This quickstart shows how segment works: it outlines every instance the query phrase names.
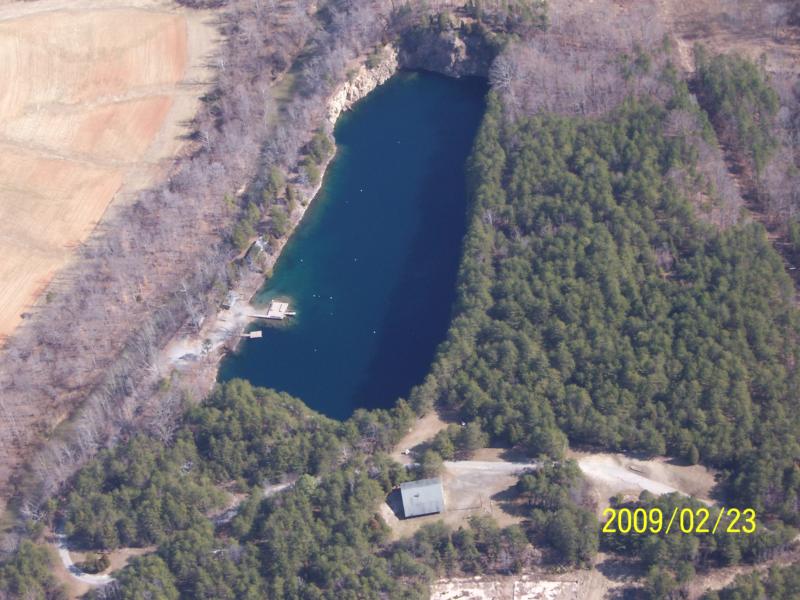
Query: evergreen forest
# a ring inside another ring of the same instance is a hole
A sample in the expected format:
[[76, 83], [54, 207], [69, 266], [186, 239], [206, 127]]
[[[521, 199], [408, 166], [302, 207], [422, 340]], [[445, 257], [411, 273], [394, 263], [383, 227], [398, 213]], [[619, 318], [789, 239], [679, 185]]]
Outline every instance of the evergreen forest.
[[761, 225], [746, 221], [722, 231], [695, 218], [693, 208], [669, 176], [678, 169], [696, 175], [694, 149], [683, 137], [663, 135], [668, 110], [648, 100], [630, 99], [605, 120], [542, 116], [507, 122], [496, 99], [491, 101], [471, 159], [474, 206], [460, 274], [459, 294], [451, 331], [425, 384], [412, 395], [412, 403], [439, 402], [466, 420], [479, 422], [494, 442], [524, 449], [530, 456], [562, 457], [568, 445], [669, 456], [721, 469], [727, 500], [797, 525], [800, 487], [799, 444], [800, 417], [794, 407], [800, 383], [797, 369], [800, 322], [793, 302], [794, 288]]

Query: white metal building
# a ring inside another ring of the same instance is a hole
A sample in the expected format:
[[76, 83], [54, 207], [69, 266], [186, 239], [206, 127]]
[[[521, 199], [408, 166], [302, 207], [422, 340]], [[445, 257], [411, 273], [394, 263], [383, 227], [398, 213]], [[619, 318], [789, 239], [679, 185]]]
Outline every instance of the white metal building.
[[440, 478], [433, 478], [404, 483], [400, 487], [405, 518], [431, 514], [441, 513], [444, 509], [444, 501], [442, 484]]

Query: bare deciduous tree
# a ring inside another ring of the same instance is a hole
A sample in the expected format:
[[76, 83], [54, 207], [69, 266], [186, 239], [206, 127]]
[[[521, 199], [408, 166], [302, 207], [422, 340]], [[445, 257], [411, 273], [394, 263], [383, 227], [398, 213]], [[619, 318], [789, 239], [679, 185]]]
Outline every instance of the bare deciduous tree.
[[[143, 191], [129, 201], [114, 204], [92, 238], [79, 251], [73, 266], [58, 275], [50, 287], [51, 302], [41, 305], [1, 352], [0, 379], [2, 424], [0, 438], [6, 460], [0, 463], [0, 490], [5, 491], [12, 469], [28, 458], [42, 435], [56, 422], [70, 418], [57, 440], [52, 440], [33, 457], [21, 489], [33, 506], [54, 492], [97, 449], [131, 428], [141, 426], [143, 406], [154, 397], [165, 403], [152, 414], [164, 417], [178, 409], [175, 395], [158, 393], [158, 352], [184, 325], [196, 330], [238, 273], [229, 266], [236, 253], [228, 237], [238, 214], [225, 199], [246, 184], [255, 191], [241, 195], [242, 210], [252, 198], [260, 198], [260, 175], [273, 165], [297, 178], [301, 155], [319, 122], [324, 122], [326, 100], [336, 82], [344, 81], [346, 68], [355, 56], [383, 41], [392, 7], [379, 0], [354, 3], [338, 2], [325, 6], [329, 19], [315, 18], [316, 3], [309, 0], [277, 3], [273, 0], [228, 0], [218, 14], [224, 41], [217, 55], [208, 60], [216, 69], [215, 79], [190, 129], [194, 142], [174, 163], [162, 185]], [[307, 56], [297, 84], [304, 92], [276, 104], [270, 89], [302, 52]], [[172, 433], [167, 419], [152, 432], [165, 441]], [[207, 5], [202, 1], [186, 0], [189, 5]]]

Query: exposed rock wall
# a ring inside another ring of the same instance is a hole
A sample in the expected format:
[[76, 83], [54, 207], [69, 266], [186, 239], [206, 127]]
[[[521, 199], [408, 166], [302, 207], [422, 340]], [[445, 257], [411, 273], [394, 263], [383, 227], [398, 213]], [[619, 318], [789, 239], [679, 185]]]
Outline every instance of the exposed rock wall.
[[464, 34], [457, 30], [440, 32], [428, 29], [415, 29], [404, 35], [397, 46], [388, 44], [380, 51], [381, 59], [377, 64], [371, 67], [366, 64], [360, 65], [353, 76], [336, 88], [328, 103], [328, 121], [333, 125], [342, 112], [351, 109], [354, 104], [390, 78], [400, 69], [416, 69], [435, 72], [454, 77], [470, 75], [479, 76], [487, 76], [492, 62], [498, 51], [481, 33]]
[[351, 108], [359, 100], [366, 96], [377, 87], [389, 79], [398, 69], [398, 51], [391, 45], [386, 45], [381, 52], [382, 58], [378, 64], [372, 67], [361, 65], [353, 77], [338, 87], [331, 97], [328, 103], [328, 119], [331, 124], [335, 123], [342, 112]]
[[492, 62], [497, 54], [497, 49], [485, 35], [476, 31], [467, 33], [459, 30], [439, 31], [428, 29], [414, 29], [407, 32], [400, 41], [398, 59], [402, 68], [427, 70], [454, 77], [470, 75], [477, 76], [487, 76]]

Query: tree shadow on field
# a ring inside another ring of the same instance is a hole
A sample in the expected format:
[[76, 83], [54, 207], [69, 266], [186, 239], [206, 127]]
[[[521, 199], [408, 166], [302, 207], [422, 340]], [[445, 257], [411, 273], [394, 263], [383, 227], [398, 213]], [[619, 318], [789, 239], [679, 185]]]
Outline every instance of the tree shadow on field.
[[596, 565], [596, 569], [604, 576], [610, 580], [618, 582], [628, 582], [633, 583], [642, 575], [641, 568], [636, 565], [636, 563], [629, 560], [617, 557], [609, 557]]
[[528, 518], [532, 509], [526, 501], [522, 498], [513, 485], [505, 489], [498, 492], [491, 496], [491, 500], [502, 510], [506, 513], [515, 517]]
[[641, 588], [633, 587], [622, 588], [609, 590], [604, 597], [605, 600], [641, 600], [643, 591]]
[[504, 449], [503, 449], [499, 456], [503, 460], [509, 462], [527, 463], [533, 461], [532, 457], [527, 454], [524, 450], [518, 447], [509, 447]]

